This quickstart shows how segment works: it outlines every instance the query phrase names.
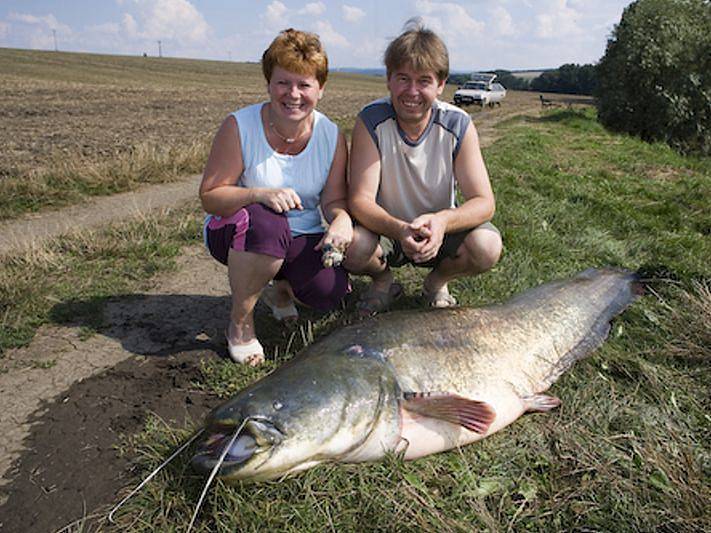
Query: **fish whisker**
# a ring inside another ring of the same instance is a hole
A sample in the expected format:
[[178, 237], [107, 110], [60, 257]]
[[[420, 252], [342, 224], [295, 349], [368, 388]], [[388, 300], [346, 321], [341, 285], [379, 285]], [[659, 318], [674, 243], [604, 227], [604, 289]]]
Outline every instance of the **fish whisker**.
[[211, 484], [219, 469], [224, 461], [227, 454], [231, 448], [242, 430], [251, 418], [249, 417], [244, 419], [241, 425], [237, 428], [229, 442], [222, 451], [220, 456], [212, 470], [203, 489], [190, 522], [187, 528], [186, 533], [190, 532], [194, 524], [204, 499]]
[[204, 428], [199, 430], [194, 434], [193, 434], [189, 440], [182, 445], [167, 459], [153, 471], [137, 486], [112, 509], [108, 516], [108, 520], [111, 524], [115, 524], [114, 515], [126, 502], [138, 492], [161, 470], [198, 438], [205, 430]]

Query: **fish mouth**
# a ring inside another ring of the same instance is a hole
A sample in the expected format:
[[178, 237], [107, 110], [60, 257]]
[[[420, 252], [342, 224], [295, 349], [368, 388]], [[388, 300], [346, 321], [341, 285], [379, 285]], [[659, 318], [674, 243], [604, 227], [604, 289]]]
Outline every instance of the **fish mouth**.
[[[238, 425], [217, 423], [210, 426], [205, 430], [208, 436], [200, 443], [191, 461], [194, 468], [203, 473], [210, 473], [221, 460], [218, 475], [222, 477], [232, 475], [248, 463], [253, 463], [252, 459], [263, 458], [260, 464], [266, 461], [274, 451], [276, 446], [283, 440], [284, 434], [272, 423], [265, 419], [251, 418]], [[236, 430], [240, 432], [235, 435]]]

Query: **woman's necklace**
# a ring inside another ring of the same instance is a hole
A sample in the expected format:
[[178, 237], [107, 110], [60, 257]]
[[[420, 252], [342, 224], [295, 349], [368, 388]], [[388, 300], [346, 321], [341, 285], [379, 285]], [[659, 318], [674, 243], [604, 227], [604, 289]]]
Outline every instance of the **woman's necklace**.
[[268, 125], [272, 132], [281, 140], [287, 144], [293, 144], [295, 143], [308, 132], [309, 128], [307, 127], [304, 131], [300, 132], [297, 136], [292, 138], [282, 135], [277, 129], [272, 119], [272, 113], [270, 108], [268, 115], [269, 115]]

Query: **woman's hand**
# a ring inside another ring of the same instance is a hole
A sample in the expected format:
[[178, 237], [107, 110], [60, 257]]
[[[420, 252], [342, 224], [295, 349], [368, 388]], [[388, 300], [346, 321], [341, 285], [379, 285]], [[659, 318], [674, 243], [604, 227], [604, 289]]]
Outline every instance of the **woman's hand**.
[[345, 211], [341, 211], [329, 226], [323, 237], [315, 247], [314, 250], [323, 250], [324, 254], [323, 261], [325, 267], [336, 266], [341, 263], [345, 256], [346, 251], [353, 238], [353, 228], [351, 219]]
[[319, 250], [328, 244], [344, 252], [350, 244], [353, 238], [353, 227], [350, 218], [347, 214], [343, 213], [336, 217], [328, 228], [320, 242], [316, 245], [315, 249]]
[[270, 208], [277, 213], [284, 213], [292, 209], [297, 209], [302, 210], [303, 208], [300, 197], [292, 188], [284, 188], [266, 189], [255, 189], [255, 195], [256, 201]]

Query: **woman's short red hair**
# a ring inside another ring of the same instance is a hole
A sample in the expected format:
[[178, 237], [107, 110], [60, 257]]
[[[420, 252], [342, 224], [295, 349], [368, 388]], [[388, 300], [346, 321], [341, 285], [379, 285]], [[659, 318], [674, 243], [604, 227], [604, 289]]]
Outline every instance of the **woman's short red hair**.
[[280, 32], [263, 54], [261, 63], [266, 82], [270, 82], [274, 67], [278, 66], [291, 72], [306, 75], [313, 75], [322, 87], [326, 83], [328, 72], [328, 60], [318, 35], [289, 28]]

